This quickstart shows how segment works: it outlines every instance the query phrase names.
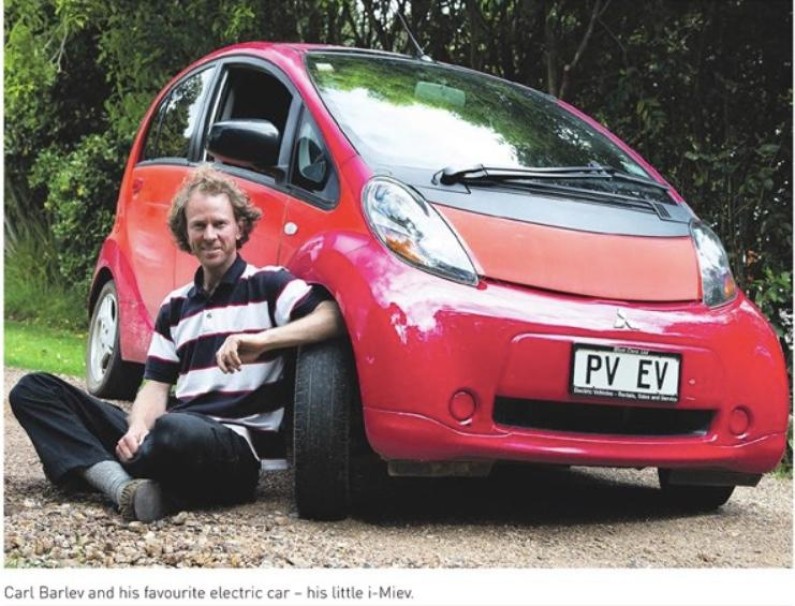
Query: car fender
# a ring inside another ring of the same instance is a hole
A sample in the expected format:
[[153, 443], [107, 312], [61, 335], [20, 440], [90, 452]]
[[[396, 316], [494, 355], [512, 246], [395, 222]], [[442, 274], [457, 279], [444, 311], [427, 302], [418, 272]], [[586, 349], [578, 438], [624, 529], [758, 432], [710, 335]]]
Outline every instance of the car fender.
[[350, 231], [334, 231], [320, 234], [307, 240], [295, 253], [287, 264], [288, 269], [294, 274], [307, 281], [323, 286], [338, 303], [354, 348], [361, 344], [362, 335], [369, 310], [373, 303], [371, 288], [366, 271], [355, 264], [351, 256], [354, 251], [372, 245], [371, 238], [364, 234]]
[[100, 251], [89, 291], [88, 306], [88, 313], [91, 314], [99, 292], [104, 284], [110, 279], [115, 280], [119, 299], [119, 312], [121, 321], [125, 327], [120, 333], [120, 347], [122, 358], [126, 361], [144, 363], [153, 328], [153, 321], [148, 315], [139, 292], [130, 263], [114, 239], [106, 239]]
[[[402, 357], [423, 360], [433, 348], [426, 347], [430, 343], [443, 344], [449, 336], [448, 330], [456, 331], [458, 327], [455, 317], [459, 315], [451, 304], [473, 289], [426, 273], [398, 259], [368, 234], [340, 231], [329, 231], [307, 240], [296, 252], [287, 265], [295, 275], [326, 288], [339, 305], [352, 344], [364, 408], [379, 406], [386, 386], [382, 372], [398, 354]], [[444, 313], [452, 322], [438, 322], [439, 313]], [[441, 392], [448, 387], [442, 379], [437, 386]]]

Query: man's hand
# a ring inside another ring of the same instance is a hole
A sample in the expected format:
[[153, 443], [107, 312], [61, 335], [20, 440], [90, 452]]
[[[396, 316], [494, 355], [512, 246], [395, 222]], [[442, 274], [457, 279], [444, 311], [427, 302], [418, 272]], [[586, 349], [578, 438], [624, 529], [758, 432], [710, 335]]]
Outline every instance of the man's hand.
[[170, 388], [169, 384], [153, 381], [146, 381], [138, 392], [128, 419], [128, 430], [117, 443], [115, 450], [116, 455], [119, 460], [126, 463], [136, 454], [141, 444], [158, 417], [165, 413]]
[[267, 351], [297, 346], [320, 341], [342, 334], [344, 330], [344, 323], [337, 304], [332, 301], [322, 301], [309, 315], [278, 327], [274, 327], [258, 333], [239, 333], [228, 336], [216, 354], [216, 361], [220, 369], [226, 374], [241, 370], [243, 365], [256, 361], [258, 357]]
[[144, 439], [149, 432], [145, 426], [137, 425], [129, 428], [127, 432], [117, 443], [115, 451], [119, 460], [123, 462], [127, 462], [133, 458]]
[[230, 373], [242, 370], [242, 365], [253, 362], [265, 351], [266, 345], [265, 332], [254, 334], [237, 334], [228, 336], [216, 354], [216, 361], [220, 369], [225, 373]]

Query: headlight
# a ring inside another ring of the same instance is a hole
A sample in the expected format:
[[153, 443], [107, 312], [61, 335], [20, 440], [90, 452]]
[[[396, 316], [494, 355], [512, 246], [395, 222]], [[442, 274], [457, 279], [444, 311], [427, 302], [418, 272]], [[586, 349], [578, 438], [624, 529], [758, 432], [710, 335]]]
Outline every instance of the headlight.
[[408, 263], [431, 273], [465, 284], [476, 285], [478, 280], [473, 264], [453, 231], [435, 209], [416, 192], [398, 181], [387, 177], [375, 176], [363, 188], [362, 198], [365, 214], [373, 230], [388, 249]]
[[721, 241], [713, 231], [701, 222], [692, 222], [691, 227], [691, 233], [696, 248], [701, 275], [703, 298], [703, 302], [710, 307], [720, 306], [734, 299], [737, 294], [737, 287], [730, 268], [727, 255]]

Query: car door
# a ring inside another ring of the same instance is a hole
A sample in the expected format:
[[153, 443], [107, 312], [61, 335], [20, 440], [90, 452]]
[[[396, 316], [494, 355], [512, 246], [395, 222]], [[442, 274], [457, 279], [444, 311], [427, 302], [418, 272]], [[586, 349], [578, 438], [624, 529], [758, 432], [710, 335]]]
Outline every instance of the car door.
[[162, 100], [150, 123], [140, 160], [133, 170], [129, 194], [131, 202], [126, 206], [126, 235], [132, 252], [130, 260], [141, 297], [150, 317], [154, 319], [165, 295], [175, 288], [176, 245], [166, 223], [171, 201], [190, 169], [194, 142], [213, 77], [214, 66], [206, 66], [188, 75], [176, 84]]
[[[262, 216], [241, 254], [246, 261], [258, 266], [277, 265], [285, 212], [290, 196], [284, 185], [285, 168], [289, 162], [289, 148], [283, 141], [289, 141], [296, 108], [294, 89], [285, 75], [264, 61], [246, 57], [232, 57], [223, 61], [220, 66], [219, 82], [212, 101], [207, 105], [208, 118], [205, 129], [205, 137], [216, 122], [240, 120], [266, 120], [272, 123], [280, 133], [283, 151], [279, 155], [278, 166], [259, 169], [248, 166], [237, 166], [229, 161], [223, 162], [203, 150], [200, 160], [214, 162], [216, 168], [231, 176], [262, 212]], [[184, 283], [191, 279], [197, 267], [196, 259], [185, 253], [178, 252], [176, 258], [176, 278], [178, 283]], [[199, 145], [204, 149], [204, 141]]]

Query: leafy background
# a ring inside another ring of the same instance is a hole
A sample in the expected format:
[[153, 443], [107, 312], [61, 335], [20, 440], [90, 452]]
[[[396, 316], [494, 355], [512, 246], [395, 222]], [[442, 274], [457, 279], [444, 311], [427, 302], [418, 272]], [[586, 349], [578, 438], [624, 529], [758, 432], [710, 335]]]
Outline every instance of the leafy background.
[[123, 163], [138, 124], [152, 98], [181, 68], [218, 46], [246, 40], [307, 41], [411, 52], [411, 45], [395, 14], [403, 13], [427, 54], [438, 60], [465, 65], [532, 86], [563, 98], [604, 123], [654, 164], [725, 241], [737, 280], [775, 325], [791, 365], [792, 317], [792, 3], [788, 0], [287, 0], [151, 0], [143, 3], [112, 0], [5, 0], [5, 216], [7, 317], [35, 313], [35, 305], [14, 305], [13, 282], [39, 280], [66, 293], [84, 293], [98, 247], [111, 225]]

